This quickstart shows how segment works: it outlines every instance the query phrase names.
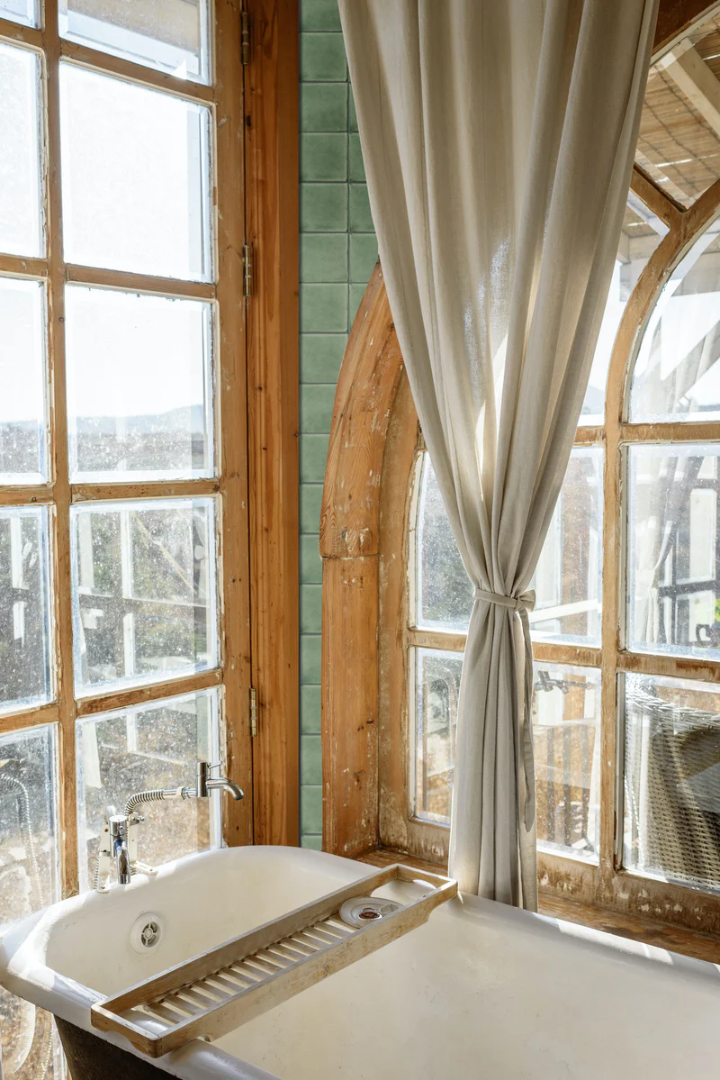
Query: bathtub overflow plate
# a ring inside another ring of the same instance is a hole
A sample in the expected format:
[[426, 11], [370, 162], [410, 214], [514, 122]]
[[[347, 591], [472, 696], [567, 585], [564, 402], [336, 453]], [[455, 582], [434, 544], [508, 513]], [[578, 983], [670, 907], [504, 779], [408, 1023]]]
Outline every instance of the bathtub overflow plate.
[[355, 897], [345, 902], [340, 909], [340, 918], [349, 925], [355, 927], [362, 927], [392, 914], [403, 906], [399, 903], [379, 897]]
[[149, 912], [141, 915], [135, 920], [130, 932], [130, 944], [135, 951], [142, 954], [155, 949], [159, 945], [164, 933], [164, 921], [161, 916], [155, 913]]

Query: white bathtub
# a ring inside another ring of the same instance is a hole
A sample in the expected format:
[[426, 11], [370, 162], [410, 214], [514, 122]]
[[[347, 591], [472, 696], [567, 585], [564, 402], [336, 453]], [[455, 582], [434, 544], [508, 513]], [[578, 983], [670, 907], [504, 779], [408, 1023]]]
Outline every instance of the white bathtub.
[[[292, 1080], [411, 1080], [452, 1077], [456, 1080], [606, 1080], [652, 1076], [654, 1080], [708, 1080], [720, 1071], [720, 973], [717, 967], [466, 896], [441, 906], [424, 926], [211, 1045], [197, 1041], [155, 1063], [171, 1075], [194, 1080], [257, 1080], [271, 1076]], [[249, 847], [206, 853], [165, 866], [155, 880], [141, 878], [128, 887], [67, 900], [12, 927], [0, 944], [0, 981], [9, 990], [90, 1032], [90, 1005], [100, 998], [370, 872], [367, 866], [320, 853], [291, 848]], [[130, 927], [146, 911], [161, 915], [165, 935], [155, 951], [140, 956], [130, 946]], [[130, 1050], [121, 1037], [110, 1040]]]

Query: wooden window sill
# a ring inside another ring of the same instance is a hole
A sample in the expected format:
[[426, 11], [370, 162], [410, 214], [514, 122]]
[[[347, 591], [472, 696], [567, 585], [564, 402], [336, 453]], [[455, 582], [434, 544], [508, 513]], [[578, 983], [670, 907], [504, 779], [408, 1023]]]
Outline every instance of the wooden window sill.
[[[720, 964], [720, 938], [697, 933], [633, 915], [622, 914], [605, 909], [592, 907], [575, 901], [548, 895], [541, 892], [539, 898], [539, 914], [588, 927], [645, 944], [716, 964]], [[438, 865], [385, 848], [376, 848], [356, 856], [356, 860], [374, 866], [384, 867], [399, 862], [423, 870], [438, 873]]]

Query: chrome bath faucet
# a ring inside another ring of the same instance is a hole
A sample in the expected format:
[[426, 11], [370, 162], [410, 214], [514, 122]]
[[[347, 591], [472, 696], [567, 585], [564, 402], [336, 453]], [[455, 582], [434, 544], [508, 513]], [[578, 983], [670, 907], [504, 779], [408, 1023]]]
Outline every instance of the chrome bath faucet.
[[245, 797], [243, 791], [235, 782], [224, 776], [212, 776], [211, 771], [219, 766], [200, 760], [196, 767], [196, 783], [195, 787], [183, 786], [172, 789], [152, 789], [133, 794], [126, 802], [123, 814], [118, 814], [115, 807], [111, 806], [107, 808], [99, 845], [94, 884], [95, 891], [108, 892], [113, 863], [115, 867], [117, 883], [121, 885], [129, 884], [136, 872], [152, 875], [157, 872], [154, 868], [138, 860], [138, 827], [144, 820], [137, 808], [146, 803], [179, 799], [208, 798], [213, 790], [227, 790], [236, 801]]

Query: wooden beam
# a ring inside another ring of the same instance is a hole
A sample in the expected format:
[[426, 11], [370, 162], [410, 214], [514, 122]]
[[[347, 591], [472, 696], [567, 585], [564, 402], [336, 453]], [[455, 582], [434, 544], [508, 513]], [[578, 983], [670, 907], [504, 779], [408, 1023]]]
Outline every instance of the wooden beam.
[[704, 21], [720, 10], [720, 4], [715, 0], [711, 4], [705, 0], [660, 0], [658, 15], [653, 47], [653, 58], [655, 59], [673, 45], [692, 27]]
[[299, 380], [299, 193], [298, 170], [299, 21], [298, 0], [250, 0], [250, 61], [246, 71], [246, 103], [247, 237], [253, 256], [253, 292], [248, 304], [248, 394], [251, 560], [252, 680], [258, 695], [258, 735], [253, 741], [255, 843], [297, 844], [299, 839]]
[[689, 43], [685, 42], [670, 52], [659, 62], [668, 75], [710, 127], [716, 135], [720, 135], [720, 83], [709, 67], [695, 49], [684, 47]]

